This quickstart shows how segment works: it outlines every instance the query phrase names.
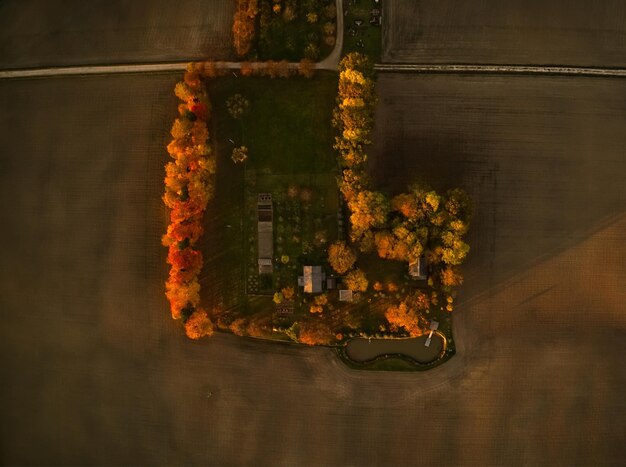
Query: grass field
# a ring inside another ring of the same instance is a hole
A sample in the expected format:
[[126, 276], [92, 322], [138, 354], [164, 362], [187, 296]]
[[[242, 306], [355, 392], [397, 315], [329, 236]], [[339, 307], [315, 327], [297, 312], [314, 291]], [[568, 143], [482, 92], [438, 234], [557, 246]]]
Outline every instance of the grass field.
[[467, 2], [460, 0], [393, 0], [384, 2], [383, 61], [406, 63], [457, 63], [604, 66], [626, 66], [626, 43], [623, 38], [626, 33], [626, 4], [620, 0], [589, 1], [585, 0], [485, 0], [478, 2]]
[[[229, 139], [249, 147], [249, 158], [246, 164], [251, 169], [262, 170], [280, 174], [301, 173], [326, 173], [335, 166], [335, 157], [332, 147], [334, 135], [331, 122], [338, 79], [331, 73], [321, 72], [312, 80], [294, 78], [287, 81], [267, 78], [223, 78], [211, 83], [210, 88], [214, 108], [218, 116], [217, 134], [221, 149], [231, 145]], [[243, 134], [240, 124], [228, 114], [225, 103], [228, 98], [238, 93], [250, 100], [250, 109], [243, 121]]]
[[0, 68], [24, 68], [46, 66], [174, 61], [217, 59], [226, 59], [232, 56], [231, 31], [235, 2], [226, 0], [195, 0], [178, 3], [162, 0], [147, 2], [131, 2], [123, 0], [116, 0], [85, 3], [79, 0], [59, 2], [8, 0], [0, 3]]

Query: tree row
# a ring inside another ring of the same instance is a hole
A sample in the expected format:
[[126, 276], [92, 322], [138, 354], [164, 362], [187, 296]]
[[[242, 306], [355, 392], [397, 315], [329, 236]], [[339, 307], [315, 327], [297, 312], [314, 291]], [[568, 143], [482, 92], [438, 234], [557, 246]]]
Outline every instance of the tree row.
[[195, 246], [203, 232], [202, 222], [205, 210], [214, 193], [216, 162], [211, 150], [207, 125], [210, 109], [210, 105], [207, 93], [199, 74], [190, 66], [184, 76], [184, 80], [176, 84], [175, 93], [181, 102], [178, 106], [178, 116], [174, 121], [171, 130], [172, 139], [166, 149], [173, 160], [165, 165], [165, 192], [162, 199], [170, 211], [170, 222], [161, 242], [168, 248], [167, 263], [171, 266], [166, 285], [166, 296], [169, 301], [172, 317], [183, 321], [187, 336], [194, 340], [213, 333], [213, 326], [206, 311], [200, 307], [200, 286], [198, 277], [203, 265], [202, 253]]

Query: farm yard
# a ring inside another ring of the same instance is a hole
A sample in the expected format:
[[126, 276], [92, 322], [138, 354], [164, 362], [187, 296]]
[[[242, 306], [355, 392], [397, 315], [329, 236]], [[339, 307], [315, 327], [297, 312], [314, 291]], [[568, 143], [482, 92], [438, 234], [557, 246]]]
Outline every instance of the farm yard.
[[233, 52], [229, 39], [235, 6], [233, 1], [197, 0], [174, 2], [166, 0], [154, 0], [150, 2], [132, 2], [121, 0], [88, 3], [78, 0], [65, 1], [61, 7], [57, 2], [8, 0], [0, 3], [0, 69], [78, 65], [181, 61], [210, 57], [217, 60], [232, 58]]
[[[162, 285], [168, 273], [161, 239], [168, 217], [161, 200], [169, 129], [178, 102], [171, 91], [181, 75], [165, 73], [89, 77], [0, 80], [1, 127], [0, 185], [3, 253], [0, 257], [0, 462], [4, 464], [295, 465], [618, 465], [624, 460], [625, 402], [626, 302], [626, 233], [625, 82], [621, 79], [472, 75], [418, 75], [379, 73], [376, 123], [368, 153], [373, 187], [398, 192], [417, 178], [439, 190], [458, 185], [469, 191], [476, 209], [468, 240], [472, 249], [463, 268], [465, 277], [453, 316], [455, 357], [428, 372], [355, 371], [341, 363], [333, 349], [265, 342], [219, 333], [200, 343], [187, 339], [170, 316]], [[227, 306], [245, 287], [241, 243], [247, 242], [241, 222], [246, 181], [244, 167], [231, 162], [232, 140], [250, 146], [246, 168], [271, 188], [299, 170], [286, 160], [276, 179], [260, 163], [280, 155], [254, 146], [261, 133], [279, 122], [279, 111], [263, 113], [268, 122], [255, 129], [221, 117], [211, 130], [220, 165], [215, 197], [201, 246], [206, 262], [201, 278], [204, 293]], [[536, 49], [534, 63], [553, 56], [551, 62], [608, 65], [620, 52], [623, 23], [613, 30], [610, 22], [596, 27], [612, 46], [594, 49], [595, 33], [580, 33], [579, 56], [567, 47]], [[51, 34], [47, 46], [55, 61], [45, 62], [30, 40], [2, 67], [64, 65], [95, 60], [88, 50], [70, 49], [63, 55], [64, 34]], [[1, 3], [0, 22], [15, 14], [30, 16], [42, 2]], [[280, 81], [274, 80], [266, 92], [250, 93], [251, 112], [263, 109], [252, 97], [281, 100]], [[181, 24], [190, 28], [206, 11], [211, 26], [220, 22], [203, 2]], [[212, 98], [217, 113], [235, 90], [228, 81]], [[18, 42], [19, 27], [0, 31], [0, 51]], [[606, 1], [608, 17], [620, 18], [622, 5]], [[280, 151], [300, 143], [294, 135], [277, 133], [271, 138], [288, 137]], [[72, 15], [47, 16], [53, 31]], [[130, 32], [140, 20], [132, 14], [119, 31]], [[102, 48], [102, 57], [120, 58], [112, 45]], [[569, 3], [558, 7], [558, 13], [576, 15]], [[507, 40], [501, 40], [502, 57], [511, 57]], [[485, 2], [478, 2], [473, 17], [484, 14]], [[446, 2], [415, 2], [435, 9]], [[296, 177], [298, 187], [314, 184]], [[111, 8], [119, 13], [125, 3], [117, 2]], [[251, 299], [249, 308], [266, 306]], [[217, 42], [228, 44], [226, 31]], [[395, 370], [409, 369], [394, 361]], [[322, 174], [331, 164], [317, 166]]]
[[467, 2], [456, 0], [425, 1], [421, 0], [394, 0], [383, 2], [384, 21], [382, 62], [411, 63], [514, 64], [596, 66], [616, 67], [626, 65], [626, 43], [624, 39], [624, 27], [626, 15], [626, 4], [620, 0], [587, 1], [579, 0], [487, 0], [477, 2]]

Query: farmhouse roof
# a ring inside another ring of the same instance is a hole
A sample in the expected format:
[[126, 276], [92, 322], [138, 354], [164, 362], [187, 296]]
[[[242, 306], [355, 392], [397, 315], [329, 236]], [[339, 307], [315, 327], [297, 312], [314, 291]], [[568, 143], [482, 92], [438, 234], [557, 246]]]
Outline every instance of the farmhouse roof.
[[325, 275], [322, 270], [321, 266], [303, 266], [303, 274], [304, 292], [309, 293], [318, 293], [322, 292], [322, 283], [325, 277]]

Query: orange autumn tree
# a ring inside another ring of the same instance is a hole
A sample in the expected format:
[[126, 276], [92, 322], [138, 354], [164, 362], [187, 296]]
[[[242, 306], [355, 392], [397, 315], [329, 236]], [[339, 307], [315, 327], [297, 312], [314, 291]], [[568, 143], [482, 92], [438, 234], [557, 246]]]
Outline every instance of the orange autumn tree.
[[233, 25], [232, 29], [233, 35], [233, 42], [237, 55], [241, 57], [247, 54], [250, 50], [255, 34], [255, 19], [258, 12], [257, 0], [236, 0], [236, 11], [233, 20]]
[[430, 305], [430, 301], [427, 295], [421, 292], [417, 292], [406, 297], [398, 305], [390, 305], [385, 312], [385, 316], [392, 330], [396, 331], [400, 328], [404, 328], [408, 332], [411, 337], [417, 337], [424, 334], [427, 325], [427, 321], [422, 312], [428, 309]]
[[167, 150], [173, 161], [167, 163], [165, 169], [166, 174], [164, 179], [165, 191], [163, 198], [164, 203], [169, 209], [170, 222], [162, 239], [162, 244], [168, 248], [167, 263], [171, 266], [166, 285], [166, 296], [170, 304], [173, 319], [183, 319], [188, 337], [196, 339], [213, 333], [213, 326], [206, 311], [200, 308], [200, 286], [198, 277], [203, 265], [202, 253], [194, 247], [203, 234], [202, 220], [208, 203], [213, 196], [216, 162], [211, 152], [207, 122], [209, 116], [210, 104], [206, 90], [195, 67], [190, 64], [183, 80], [175, 85], [175, 95], [182, 101], [178, 106], [179, 116], [175, 119], [170, 133], [173, 139], [167, 146]]
[[335, 336], [334, 335], [332, 330], [328, 325], [321, 321], [313, 320], [307, 320], [300, 323], [298, 341], [304, 344], [311, 345], [326, 345], [330, 344]]
[[213, 325], [208, 317], [207, 312], [201, 309], [196, 309], [186, 321], [185, 326], [186, 335], [192, 339], [199, 339], [205, 336], [209, 336], [213, 334]]

